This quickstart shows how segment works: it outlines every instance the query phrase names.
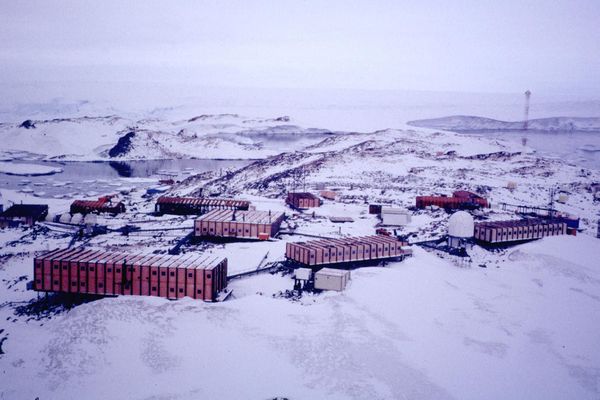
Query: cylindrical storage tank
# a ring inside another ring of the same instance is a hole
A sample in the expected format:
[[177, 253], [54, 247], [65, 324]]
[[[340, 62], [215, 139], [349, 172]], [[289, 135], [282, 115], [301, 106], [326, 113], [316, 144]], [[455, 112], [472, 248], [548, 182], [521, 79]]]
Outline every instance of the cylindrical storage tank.
[[81, 224], [83, 221], [83, 214], [77, 213], [75, 214], [74, 214], [72, 218], [70, 223], [73, 224]]
[[463, 211], [458, 211], [452, 215], [449, 219], [448, 224], [448, 235], [452, 237], [463, 238], [469, 238], [473, 237], [474, 233], [474, 220], [472, 216], [467, 212]]
[[97, 223], [97, 218], [96, 214], [88, 214], [84, 216], [83, 221], [85, 224], [92, 225], [96, 225]]
[[[56, 222], [59, 220], [60, 216], [59, 214], [52, 213], [48, 213], [45, 218], [45, 221], [52, 222]], [[0, 209], [1, 211], [1, 207], [0, 205]]]
[[71, 216], [69, 213], [65, 213], [65, 214], [60, 215], [59, 220], [60, 223], [64, 223], [67, 224], [71, 222]]

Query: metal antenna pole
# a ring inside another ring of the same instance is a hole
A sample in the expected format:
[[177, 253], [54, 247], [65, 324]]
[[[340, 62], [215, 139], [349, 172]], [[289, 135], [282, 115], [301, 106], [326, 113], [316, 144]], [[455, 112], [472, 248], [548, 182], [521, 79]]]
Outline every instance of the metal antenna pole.
[[525, 97], [525, 101], [524, 118], [524, 124], [523, 128], [524, 130], [528, 130], [528, 126], [529, 112], [530, 102], [531, 92], [532, 91], [528, 90], [524, 93]]

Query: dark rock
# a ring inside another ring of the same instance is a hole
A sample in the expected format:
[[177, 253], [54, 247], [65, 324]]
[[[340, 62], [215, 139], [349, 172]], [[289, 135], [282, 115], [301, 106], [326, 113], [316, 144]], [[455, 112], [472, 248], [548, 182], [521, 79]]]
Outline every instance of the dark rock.
[[36, 127], [33, 121], [31, 120], [24, 120], [19, 126], [20, 128], [31, 129], [35, 129]]
[[108, 155], [112, 158], [121, 156], [127, 154], [133, 147], [132, 140], [135, 136], [135, 132], [131, 131], [126, 134], [119, 139], [116, 145], [109, 150]]

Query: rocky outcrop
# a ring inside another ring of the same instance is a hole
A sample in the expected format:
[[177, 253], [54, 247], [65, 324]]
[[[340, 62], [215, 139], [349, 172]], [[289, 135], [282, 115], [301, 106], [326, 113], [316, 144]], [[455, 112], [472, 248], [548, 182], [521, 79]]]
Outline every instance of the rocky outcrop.
[[134, 131], [130, 131], [119, 139], [116, 145], [111, 148], [108, 153], [109, 157], [113, 158], [123, 156], [127, 154], [132, 150], [133, 146], [132, 140], [135, 136], [136, 133]]

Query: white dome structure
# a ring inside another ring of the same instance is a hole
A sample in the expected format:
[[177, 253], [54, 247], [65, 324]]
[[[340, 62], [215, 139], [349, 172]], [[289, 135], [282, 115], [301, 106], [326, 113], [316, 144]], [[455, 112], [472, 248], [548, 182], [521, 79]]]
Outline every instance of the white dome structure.
[[467, 212], [463, 211], [458, 211], [452, 215], [449, 219], [448, 224], [448, 234], [450, 237], [461, 238], [472, 238], [474, 235], [474, 220], [472, 216]]

